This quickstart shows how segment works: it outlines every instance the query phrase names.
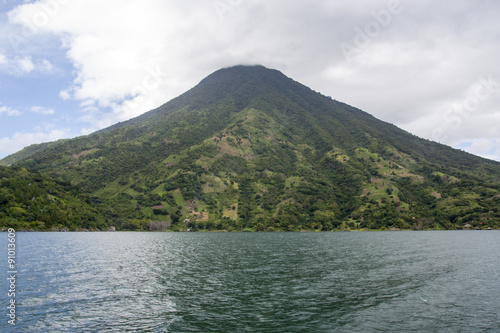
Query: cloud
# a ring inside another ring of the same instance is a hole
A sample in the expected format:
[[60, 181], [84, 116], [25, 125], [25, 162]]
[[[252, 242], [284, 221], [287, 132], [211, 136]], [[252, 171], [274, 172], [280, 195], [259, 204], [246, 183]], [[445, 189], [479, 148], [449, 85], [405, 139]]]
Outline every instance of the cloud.
[[47, 74], [54, 73], [55, 68], [49, 60], [43, 58], [33, 61], [31, 56], [17, 56], [12, 59], [8, 59], [5, 55], [0, 54], [0, 69], [6, 72], [11, 75], [18, 76], [22, 76], [31, 73], [35, 71]]
[[147, 0], [140, 3], [114, 0], [104, 2], [94, 0], [63, 2], [45, 0], [19, 6], [8, 14], [11, 22], [21, 24], [32, 33], [58, 35], [67, 49], [67, 55], [77, 71], [73, 84], [60, 92], [61, 98], [91, 101], [96, 107], [112, 110], [100, 116], [116, 121], [130, 118], [158, 106], [188, 89], [209, 73], [219, 68], [242, 63], [258, 63], [282, 69], [286, 67], [303, 66], [305, 59], [310, 59], [311, 49], [317, 49], [316, 57], [327, 57], [329, 52], [321, 52], [333, 47], [321, 38], [310, 38], [311, 30], [316, 24], [327, 32], [323, 36], [335, 34], [336, 24], [348, 7], [341, 5], [277, 1], [271, 4], [264, 1], [249, 2], [224, 0], [215, 2], [195, 1], [189, 3]]
[[[23, 110], [42, 115], [53, 115], [57, 112], [52, 108], [48, 108], [40, 106], [31, 106], [33, 107], [24, 108], [20, 108]], [[4, 114], [8, 116], [20, 116], [24, 113], [23, 112], [6, 106], [0, 106], [0, 115]]]
[[14, 59], [14, 62], [19, 71], [21, 71], [23, 73], [28, 73], [34, 70], [35, 68], [35, 66], [33, 62], [32, 61], [30, 56], [27, 56], [23, 57], [19, 57]]
[[71, 96], [70, 92], [66, 90], [63, 90], [59, 92], [59, 96], [64, 100], [68, 100], [72, 97]]
[[[74, 99], [83, 103], [85, 132], [136, 116], [156, 107], [187, 90], [208, 74], [220, 68], [238, 64], [261, 64], [274, 68], [324, 94], [362, 109], [427, 139], [435, 139], [436, 128], [444, 133], [438, 139], [451, 146], [467, 140], [492, 140], [499, 137], [493, 122], [498, 117], [499, 93], [493, 93], [462, 121], [460, 127], [444, 125], [443, 115], [467, 97], [479, 78], [490, 76], [500, 81], [500, 68], [494, 65], [500, 52], [499, 22], [500, 3], [491, 1], [475, 2], [456, 0], [451, 7], [448, 3], [429, 0], [396, 2], [387, 0], [369, 0], [352, 2], [326, 1], [255, 0], [179, 1], [145, 0], [140, 2], [117, 0], [40, 0], [18, 6], [8, 14], [10, 22], [20, 24], [24, 35], [32, 39], [49, 35], [59, 38], [75, 70], [72, 84], [61, 89], [59, 96], [65, 100]], [[352, 45], [356, 52], [349, 58], [341, 47], [346, 44]], [[41, 69], [43, 61], [30, 61]], [[25, 72], [31, 68], [26, 61]]]
[[[490, 77], [480, 77], [473, 81], [468, 87], [463, 89], [462, 94], [450, 96], [450, 100], [444, 100], [438, 101], [431, 105], [425, 113], [421, 112], [419, 117], [405, 124], [403, 127], [413, 133], [417, 133], [424, 137], [454, 146], [458, 146], [466, 142], [493, 142], [499, 138], [497, 127], [491, 124], [500, 124], [500, 110], [498, 106], [500, 102], [500, 82], [494, 80]], [[467, 146], [467, 150], [477, 154], [477, 150], [472, 151], [472, 146]]]
[[[57, 112], [52, 108], [48, 108], [40, 106], [31, 106], [33, 107], [25, 108], [21, 108], [24, 110], [30, 111], [30, 112], [42, 115], [53, 115]], [[4, 114], [8, 116], [20, 116], [24, 113], [16, 109], [13, 109], [9, 107], [5, 106], [0, 106], [0, 115]]]
[[54, 68], [54, 67], [50, 61], [46, 59], [41, 59], [38, 64], [38, 67], [40, 71], [50, 73]]
[[[99, 2], [90, 0], [60, 3], [50, 12], [46, 11], [47, 6], [55, 1], [41, 1], [20, 6], [10, 13], [11, 21], [21, 23], [39, 33], [52, 33], [64, 35], [64, 42], [68, 49], [67, 55], [77, 70], [77, 75], [72, 86], [60, 92], [62, 98], [72, 97], [78, 100], [94, 102], [99, 108], [111, 108], [115, 111], [112, 116], [122, 120], [140, 114], [165, 101], [165, 95], [172, 97], [182, 92], [182, 86], [187, 89], [186, 83], [180, 85], [176, 78], [182, 77], [172, 64], [179, 62], [182, 52], [174, 27], [182, 27], [186, 25], [175, 6], [161, 1], [144, 1], [141, 6], [136, 3], [116, 1]], [[166, 62], [170, 63], [166, 79], [156, 77], [150, 80], [151, 72], [158, 71]], [[132, 100], [134, 105], [122, 106], [125, 100]], [[88, 17], [92, 17], [92, 24], [88, 24]]]
[[29, 133], [19, 132], [14, 133], [11, 137], [6, 137], [0, 138], [0, 156], [11, 154], [16, 152], [30, 145], [38, 143], [55, 141], [60, 139], [67, 138], [68, 130], [53, 130], [49, 132], [41, 132], [43, 131]]
[[494, 160], [500, 160], [500, 140], [496, 139], [476, 139], [469, 142], [463, 142], [460, 146], [464, 148], [469, 152], [476, 155], [486, 158]]
[[40, 106], [34, 106], [28, 109], [31, 111], [31, 112], [43, 115], [51, 115], [55, 114], [55, 110], [51, 108], [47, 108]]
[[0, 106], [0, 116], [4, 114], [8, 116], [21, 116], [22, 114], [21, 112], [15, 109], [11, 109], [11, 108], [4, 106]]

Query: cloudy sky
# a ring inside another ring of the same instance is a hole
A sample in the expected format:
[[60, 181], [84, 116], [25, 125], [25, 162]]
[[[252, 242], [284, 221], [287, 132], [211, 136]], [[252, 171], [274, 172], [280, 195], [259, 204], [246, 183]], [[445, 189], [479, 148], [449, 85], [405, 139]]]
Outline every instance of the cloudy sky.
[[323, 94], [357, 107], [419, 136], [500, 161], [500, 22], [500, 2], [492, 0], [358, 0], [354, 1], [326, 0], [141, 0], [49, 0], [27, 1], [0, 0], [0, 159], [31, 144], [84, 135], [148, 111], [179, 95], [219, 68], [242, 64], [260, 64], [275, 69]]

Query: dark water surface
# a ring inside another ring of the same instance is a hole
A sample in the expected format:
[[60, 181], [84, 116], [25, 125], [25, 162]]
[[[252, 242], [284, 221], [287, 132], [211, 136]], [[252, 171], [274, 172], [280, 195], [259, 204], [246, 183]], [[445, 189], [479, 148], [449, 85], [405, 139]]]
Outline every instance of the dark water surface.
[[17, 233], [18, 278], [16, 297], [18, 322], [14, 329], [7, 322], [7, 233], [0, 234], [2, 291], [0, 300], [4, 304], [0, 332], [371, 332], [500, 332], [500, 231], [457, 231], [450, 232], [283, 233]]

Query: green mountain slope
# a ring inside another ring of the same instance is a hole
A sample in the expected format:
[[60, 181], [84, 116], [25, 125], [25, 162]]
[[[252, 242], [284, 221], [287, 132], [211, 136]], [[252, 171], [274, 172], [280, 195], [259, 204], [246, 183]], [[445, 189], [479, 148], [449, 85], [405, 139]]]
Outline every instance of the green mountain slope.
[[54, 180], [47, 176], [37, 172], [31, 172], [19, 167], [11, 168], [0, 166], [0, 227], [12, 227], [16, 229], [58, 230], [66, 229], [73, 230], [82, 228], [93, 229], [102, 229], [107, 227], [108, 222], [102, 214], [87, 201], [81, 191], [66, 183]]
[[260, 66], [238, 66], [217, 71], [203, 80], [196, 87], [160, 107], [141, 116], [87, 136], [44, 147], [40, 150], [18, 155], [19, 159], [11, 158], [8, 163], [38, 170], [80, 187], [114, 224], [143, 226], [149, 220], [172, 222], [174, 228], [211, 229], [298, 230], [379, 228], [456, 228], [468, 224], [482, 228], [499, 226], [500, 163], [480, 158], [412, 135], [390, 124], [381, 121], [362, 111], [319, 94], [276, 71]]
[[9, 166], [18, 161], [25, 159], [34, 154], [38, 152], [41, 152], [46, 149], [50, 147], [55, 146], [67, 141], [67, 139], [62, 139], [57, 141], [31, 145], [17, 152], [6, 157], [0, 161], [0, 166]]

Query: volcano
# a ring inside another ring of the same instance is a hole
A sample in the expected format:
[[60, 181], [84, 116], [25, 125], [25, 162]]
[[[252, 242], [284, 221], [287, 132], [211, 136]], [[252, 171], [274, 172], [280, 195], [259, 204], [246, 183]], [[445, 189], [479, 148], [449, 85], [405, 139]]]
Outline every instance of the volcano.
[[[382, 121], [363, 111], [320, 94], [277, 71], [260, 66], [238, 66], [219, 70], [208, 76], [192, 89], [152, 111], [84, 137], [31, 146], [4, 159], [1, 164], [23, 167], [76, 187], [106, 219], [106, 223], [120, 230], [148, 229], [155, 222], [175, 230], [239, 230], [272, 231], [387, 229], [457, 229], [467, 224], [480, 228], [497, 228], [500, 224], [500, 163], [475, 156], [432, 141], [419, 138], [391, 124]], [[78, 228], [80, 222], [69, 220], [69, 227]]]

